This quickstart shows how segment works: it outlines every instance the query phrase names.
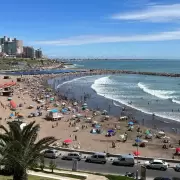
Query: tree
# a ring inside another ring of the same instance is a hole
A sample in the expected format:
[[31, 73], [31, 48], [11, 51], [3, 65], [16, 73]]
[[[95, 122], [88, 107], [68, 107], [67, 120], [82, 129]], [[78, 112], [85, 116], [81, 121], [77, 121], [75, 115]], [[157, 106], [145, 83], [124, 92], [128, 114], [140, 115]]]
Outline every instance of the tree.
[[53, 172], [56, 167], [56, 165], [55, 161], [51, 160], [49, 163], [49, 169], [50, 167], [52, 174]]
[[44, 156], [40, 157], [40, 165], [41, 171], [43, 171], [45, 167], [45, 165]]
[[3, 126], [0, 126], [0, 129], [4, 130], [5, 134], [0, 134], [0, 154], [2, 157], [1, 163], [2, 161], [5, 165], [13, 170], [13, 180], [27, 180], [27, 170], [39, 161], [41, 156], [42, 156], [41, 152], [49, 147], [49, 145], [55, 142], [57, 140], [53, 137], [47, 137], [40, 139], [42, 140], [37, 141], [38, 133], [40, 127], [37, 123], [36, 125], [34, 121], [25, 126], [23, 129], [20, 127], [20, 123], [16, 122], [12, 122], [8, 123], [9, 129]]

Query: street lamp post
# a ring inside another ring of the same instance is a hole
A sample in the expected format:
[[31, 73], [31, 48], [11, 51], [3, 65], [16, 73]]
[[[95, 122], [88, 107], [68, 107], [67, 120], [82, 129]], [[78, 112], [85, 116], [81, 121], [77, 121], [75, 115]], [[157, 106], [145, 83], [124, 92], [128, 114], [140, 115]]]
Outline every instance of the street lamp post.
[[137, 163], [136, 176], [136, 180], [138, 180], [139, 173], [138, 168], [139, 170], [139, 161], [138, 163], [139, 157], [138, 159], [139, 153], [139, 133], [138, 131], [137, 140], [137, 150], [136, 148], [137, 152]]

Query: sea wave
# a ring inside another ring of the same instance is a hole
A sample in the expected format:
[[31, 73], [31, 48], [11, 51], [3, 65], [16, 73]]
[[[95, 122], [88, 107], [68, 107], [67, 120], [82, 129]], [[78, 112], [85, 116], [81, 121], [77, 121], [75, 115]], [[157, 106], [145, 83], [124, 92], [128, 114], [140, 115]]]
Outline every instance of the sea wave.
[[151, 95], [161, 99], [170, 99], [174, 98], [174, 96], [170, 96], [176, 92], [174, 91], [160, 90], [155, 90], [148, 88], [149, 87], [143, 84], [144, 83], [139, 82], [138, 85], [138, 87], [144, 91], [145, 92]]
[[57, 89], [64, 85], [64, 84], [68, 84], [78, 80], [87, 78], [88, 77], [93, 77], [91, 76], [82, 76], [84, 77], [75, 78], [71, 80], [63, 82], [64, 83], [59, 84], [56, 88]]
[[[97, 94], [106, 98], [109, 99], [113, 100], [113, 103], [115, 106], [122, 107], [122, 104], [126, 106], [130, 107], [139, 111], [143, 113], [151, 115], [155, 114], [155, 115], [163, 118], [167, 118], [172, 120], [179, 121], [179, 116], [173, 115], [171, 114], [173, 113], [163, 112], [151, 112], [146, 109], [144, 109], [140, 107], [138, 107], [123, 100], [118, 97], [113, 95], [111, 91], [109, 91], [108, 87], [110, 87], [106, 85], [112, 85], [110, 84], [114, 82], [108, 77], [110, 76], [106, 76], [106, 77], [99, 78], [95, 80], [91, 87]], [[148, 90], [147, 94], [148, 93], [152, 95], [163, 99], [167, 99], [171, 97], [172, 96], [167, 96], [174, 93], [174, 91], [161, 91], [157, 90], [153, 91], [149, 91], [149, 89], [141, 84], [137, 83], [141, 86], [141, 89], [143, 86], [143, 91], [145, 88], [146, 92]], [[104, 86], [105, 85], [107, 86]]]
[[180, 100], [172, 99], [172, 102], [179, 104], [180, 104]]
[[112, 85], [110, 84], [114, 82], [108, 77], [110, 76], [105, 76], [107, 77], [103, 77], [95, 80], [93, 84], [91, 86], [92, 89], [99, 95], [104, 97], [108, 99], [114, 100], [116, 102], [113, 102], [115, 106], [120, 106], [118, 107], [122, 106], [116, 103], [119, 102], [119, 103], [132, 108], [142, 112], [148, 114], [152, 115], [153, 113], [146, 110], [133, 105], [121, 99], [116, 97], [112, 94], [110, 92], [107, 88], [106, 92], [104, 88], [102, 88], [102, 85], [106, 84], [105, 83], [105, 82], [110, 85]]

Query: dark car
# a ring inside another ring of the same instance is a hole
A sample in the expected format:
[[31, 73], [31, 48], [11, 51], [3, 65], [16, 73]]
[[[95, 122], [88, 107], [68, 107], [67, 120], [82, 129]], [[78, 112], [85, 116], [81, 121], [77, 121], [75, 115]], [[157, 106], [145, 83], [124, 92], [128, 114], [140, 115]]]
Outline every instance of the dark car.
[[171, 178], [165, 177], [158, 177], [154, 178], [154, 180], [173, 180]]

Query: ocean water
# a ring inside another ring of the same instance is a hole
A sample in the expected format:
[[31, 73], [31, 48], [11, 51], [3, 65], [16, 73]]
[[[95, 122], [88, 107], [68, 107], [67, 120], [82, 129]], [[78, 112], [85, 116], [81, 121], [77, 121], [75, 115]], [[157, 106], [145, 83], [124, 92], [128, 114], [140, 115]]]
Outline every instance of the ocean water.
[[[81, 77], [72, 80], [68, 80], [58, 85], [57, 88], [66, 90], [66, 93], [72, 94], [72, 98], [74, 96], [73, 91], [75, 88], [79, 97], [85, 93], [86, 93], [84, 89], [87, 86], [97, 93], [99, 95], [103, 97], [111, 100], [115, 106], [119, 106], [122, 104], [129, 106], [142, 112], [149, 114], [154, 114], [160, 117], [166, 118], [180, 122], [180, 78], [175, 78], [155, 76], [135, 75], [128, 75], [122, 74], [124, 75], [101, 75]], [[71, 91], [67, 91], [71, 89]]]
[[127, 70], [138, 71], [157, 72], [163, 72], [176, 73], [180, 73], [180, 60], [83, 60], [81, 61], [72, 61], [73, 64], [74, 62], [74, 67], [77, 68], [97, 69], [110, 69]]

